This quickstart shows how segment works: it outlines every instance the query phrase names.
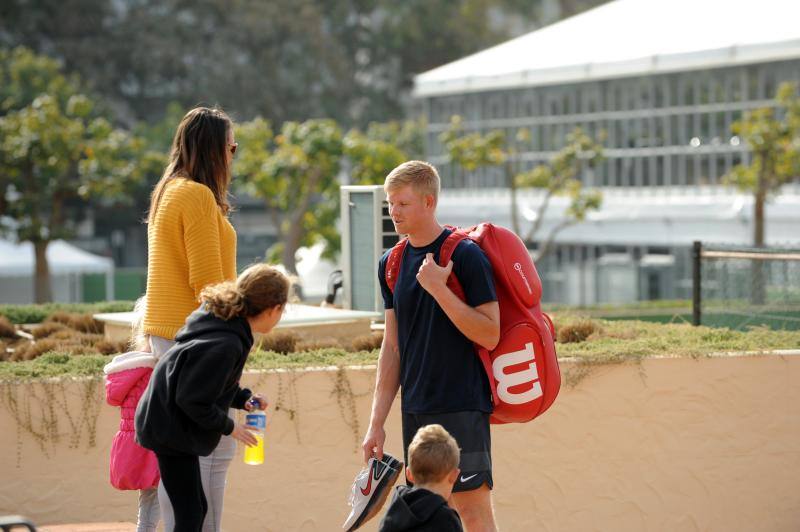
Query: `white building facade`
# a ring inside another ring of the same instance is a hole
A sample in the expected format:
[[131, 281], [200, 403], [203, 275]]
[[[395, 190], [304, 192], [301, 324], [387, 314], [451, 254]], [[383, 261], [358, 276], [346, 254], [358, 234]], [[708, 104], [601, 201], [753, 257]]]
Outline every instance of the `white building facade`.
[[[800, 3], [795, 0], [618, 0], [415, 77], [414, 96], [421, 102], [428, 122], [427, 143], [429, 158], [439, 169], [444, 183], [439, 215], [443, 222], [465, 225], [487, 220], [510, 227], [510, 197], [500, 168], [485, 168], [471, 173], [449, 164], [438, 137], [448, 126], [452, 115], [461, 115], [466, 131], [504, 130], [510, 140], [521, 127], [531, 131], [520, 157], [524, 169], [546, 162], [562, 147], [567, 134], [578, 126], [595, 137], [604, 132], [604, 162], [580, 176], [586, 186], [599, 188], [604, 195], [603, 207], [581, 222], [557, 234], [555, 251], [536, 264], [548, 288], [545, 296], [548, 301], [579, 305], [658, 299], [688, 299], [691, 294], [690, 246], [695, 239], [711, 244], [752, 244], [752, 197], [725, 186], [722, 178], [737, 164], [751, 160], [746, 143], [731, 132], [731, 125], [748, 110], [775, 105], [773, 98], [780, 83], [800, 81]], [[800, 247], [800, 181], [794, 181], [767, 206], [767, 242], [771, 245]], [[531, 189], [518, 196], [522, 233], [533, 223], [543, 195]], [[564, 218], [568, 200], [558, 198], [547, 211], [539, 240]]]

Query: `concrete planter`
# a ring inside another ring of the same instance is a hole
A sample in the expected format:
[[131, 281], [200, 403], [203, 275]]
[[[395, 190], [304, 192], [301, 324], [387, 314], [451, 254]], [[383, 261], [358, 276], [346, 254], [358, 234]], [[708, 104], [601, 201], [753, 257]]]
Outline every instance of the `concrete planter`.
[[[744, 530], [795, 531], [800, 521], [800, 492], [797, 481], [800, 457], [800, 356], [762, 355], [694, 359], [656, 358], [633, 364], [591, 366], [575, 387], [565, 387], [549, 412], [530, 424], [494, 427], [493, 434], [495, 481], [494, 499], [500, 528], [505, 531], [659, 530]], [[338, 530], [348, 511], [346, 501], [352, 481], [362, 462], [357, 450], [368, 420], [375, 375], [374, 368], [247, 373], [244, 383], [269, 395], [272, 405], [266, 443], [266, 463], [261, 466], [244, 465], [239, 451], [229, 474], [223, 523], [226, 530]], [[98, 382], [70, 381], [58, 383], [3, 385], [0, 412], [0, 461], [5, 480], [0, 493], [0, 514], [24, 514], [39, 523], [136, 520], [136, 493], [115, 491], [108, 483], [108, 452], [118, 421], [118, 411], [102, 403], [102, 387]], [[11, 415], [9, 399], [15, 399], [17, 418], [27, 410], [35, 432], [45, 430], [48, 419], [57, 419], [59, 441], [48, 435], [41, 444]], [[396, 404], [387, 423], [387, 451], [402, 455], [399, 411]], [[587, 368], [567, 361], [561, 367], [567, 375]], [[92, 425], [96, 426], [96, 445], [91, 445]], [[377, 518], [363, 530], [377, 530]]]

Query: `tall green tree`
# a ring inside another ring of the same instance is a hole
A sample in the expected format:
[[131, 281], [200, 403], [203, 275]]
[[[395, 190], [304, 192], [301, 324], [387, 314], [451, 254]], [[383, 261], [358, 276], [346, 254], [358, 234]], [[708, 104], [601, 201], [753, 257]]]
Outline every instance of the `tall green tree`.
[[237, 188], [264, 201], [266, 210], [278, 232], [278, 242], [267, 251], [268, 259], [280, 261], [290, 273], [296, 273], [296, 252], [300, 247], [313, 245], [317, 241], [325, 242], [324, 256], [334, 259], [340, 249], [340, 236], [336, 227], [340, 212], [339, 191], [342, 170], [350, 174], [345, 179], [354, 184], [380, 184], [392, 169], [413, 155], [420, 156], [423, 148], [423, 124], [419, 121], [371, 123], [365, 132], [353, 128], [345, 136], [333, 120], [310, 120], [301, 123], [285, 122], [277, 136], [267, 120], [259, 118], [237, 125], [236, 137], [242, 148], [237, 154], [234, 171], [239, 181]]
[[[602, 139], [593, 139], [577, 128], [567, 135], [563, 147], [547, 163], [538, 165], [528, 170], [523, 169], [521, 156], [528, 147], [531, 139], [530, 131], [524, 128], [519, 129], [513, 139], [509, 139], [503, 130], [491, 130], [487, 132], [464, 132], [462, 117], [454, 116], [448, 129], [439, 136], [450, 161], [469, 172], [484, 167], [496, 167], [502, 170], [510, 195], [509, 210], [513, 229], [529, 246], [541, 241], [537, 248], [536, 261], [550, 252], [555, 238], [563, 229], [584, 220], [588, 212], [599, 209], [602, 203], [602, 195], [598, 190], [585, 187], [581, 178], [584, 170], [599, 163], [603, 157]], [[543, 191], [543, 199], [528, 230], [522, 235], [517, 198], [519, 188], [535, 188]], [[537, 239], [553, 196], [566, 196], [571, 199], [565, 217], [542, 238]]]
[[26, 49], [19, 48], [9, 51], [0, 51], [0, 162], [0, 194], [4, 199], [2, 207], [5, 220], [11, 220], [4, 229], [22, 242], [32, 242], [35, 254], [35, 298], [37, 302], [49, 301], [52, 296], [46, 250], [52, 240], [68, 237], [71, 232], [71, 223], [89, 198], [123, 195], [129, 182], [136, 177], [135, 163], [140, 147], [135, 139], [96, 113], [94, 101], [82, 91], [77, 79], [65, 77], [56, 61], [36, 55]]
[[[268, 251], [269, 260], [279, 260], [290, 273], [297, 274], [295, 254], [300, 247], [311, 245], [320, 238], [330, 243], [337, 243], [335, 222], [338, 216], [338, 178], [343, 150], [342, 131], [333, 120], [310, 120], [303, 122], [285, 122], [276, 136], [267, 121], [259, 118], [238, 125], [236, 131], [237, 140], [243, 148], [235, 163], [235, 175], [241, 176], [243, 190], [265, 201], [266, 209], [279, 233], [278, 242]], [[331, 256], [339, 250], [329, 245], [325, 254]]]
[[272, 0], [263, 3], [238, 0], [143, 0], [115, 2], [104, 0], [67, 0], [53, 1], [5, 0], [0, 3], [0, 47], [21, 44], [64, 60], [67, 70], [77, 72], [112, 105], [115, 113], [129, 126], [140, 120], [159, 120], [169, 102], [176, 101], [186, 108], [198, 103], [219, 104], [234, 112], [239, 121], [264, 116], [274, 124], [316, 117], [331, 117], [348, 127], [404, 117], [414, 75], [481, 50], [578, 10], [570, 5], [597, 4], [603, 0], [557, 0], [558, 9], [542, 9], [544, 0], [358, 0]]
[[[745, 192], [752, 194], [754, 198], [753, 215], [753, 246], [764, 247], [766, 239], [765, 214], [767, 202], [771, 196], [780, 192], [781, 187], [800, 176], [800, 96], [798, 96], [798, 85], [793, 83], [784, 83], [778, 89], [776, 96], [776, 107], [768, 107], [756, 109], [747, 113], [732, 125], [732, 132], [746, 142], [752, 154], [749, 164], [736, 165], [725, 178], [726, 182]], [[764, 304], [766, 297], [765, 277], [762, 261], [754, 261], [753, 302], [757, 304]]]
[[393, 121], [385, 123], [374, 122], [369, 124], [365, 132], [355, 128], [348, 132], [344, 139], [344, 150], [350, 183], [358, 185], [382, 184], [390, 171], [400, 164], [411, 159], [419, 159], [424, 157], [424, 136], [425, 126], [423, 120], [409, 120], [401, 122]]

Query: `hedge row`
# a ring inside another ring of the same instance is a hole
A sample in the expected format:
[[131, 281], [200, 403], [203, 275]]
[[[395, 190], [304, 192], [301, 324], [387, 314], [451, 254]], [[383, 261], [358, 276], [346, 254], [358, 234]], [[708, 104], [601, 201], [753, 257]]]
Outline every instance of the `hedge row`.
[[14, 324], [31, 324], [44, 322], [48, 316], [57, 312], [78, 313], [97, 313], [124, 312], [133, 311], [134, 301], [111, 301], [95, 303], [55, 303], [20, 305], [0, 304], [0, 316], [5, 316]]

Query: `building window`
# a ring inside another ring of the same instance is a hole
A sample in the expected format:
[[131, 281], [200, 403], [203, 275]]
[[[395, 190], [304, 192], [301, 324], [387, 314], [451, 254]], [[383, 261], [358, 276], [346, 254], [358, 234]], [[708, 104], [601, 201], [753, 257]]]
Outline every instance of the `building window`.
[[761, 89], [760, 77], [762, 73], [762, 69], [756, 66], [753, 66], [746, 69], [748, 91], [747, 92], [747, 100], [758, 100], [763, 98], [763, 93]]
[[717, 159], [717, 169], [719, 178], [718, 181], [719, 184], [723, 184], [724, 178], [731, 172], [732, 168], [733, 154], [731, 153], [727, 153], [725, 154], [720, 154]]
[[650, 157], [651, 171], [654, 185], [662, 187], [664, 186], [664, 165], [663, 158], [659, 156]]
[[652, 78], [641, 78], [639, 85], [640, 100], [642, 109], [649, 109], [653, 108], [655, 104], [653, 97], [653, 83]]
[[685, 158], [685, 173], [686, 185], [698, 185], [697, 174], [697, 155], [686, 155]]
[[548, 102], [547, 108], [547, 112], [549, 116], [556, 116], [561, 115], [560, 102], [556, 95], [552, 93], [548, 95], [547, 103]]
[[644, 157], [640, 158], [637, 158], [637, 174], [640, 174], [641, 177], [636, 186], [650, 187], [654, 185], [654, 177], [652, 172], [651, 157]]
[[720, 141], [729, 137], [729, 122], [725, 119], [727, 114], [729, 117], [729, 113], [723, 112], [714, 113], [714, 122], [712, 130], [712, 135]]
[[697, 83], [699, 91], [699, 96], [698, 103], [702, 105], [702, 104], [706, 104], [713, 103], [712, 88], [712, 80], [708, 77], [704, 76], [698, 79]]
[[776, 78], [776, 72], [774, 66], [766, 66], [763, 70], [763, 85], [764, 95], [765, 99], [771, 99], [775, 98], [777, 89]]
[[529, 117], [534, 117], [538, 115], [538, 108], [537, 93], [534, 91], [527, 91], [523, 97], [522, 109], [524, 116]]
[[711, 155], [705, 154], [699, 157], [700, 161], [700, 169], [698, 182], [702, 185], [707, 185], [711, 184], [715, 181], [712, 176], [712, 170]]
[[622, 186], [628, 187], [632, 187], [636, 186], [636, 157], [627, 157], [623, 159], [624, 166], [624, 170], [623, 181]]
[[670, 135], [668, 145], [677, 146], [684, 144], [681, 139], [681, 128], [680, 117], [677, 115], [672, 115], [666, 118], [669, 120], [669, 127]]
[[593, 178], [592, 183], [596, 186], [605, 186], [606, 182], [606, 172], [607, 168], [606, 163], [602, 162], [595, 165], [590, 169], [589, 173]]
[[711, 129], [710, 122], [711, 122], [709, 113], [700, 113], [700, 128], [698, 136], [700, 137], [701, 141], [705, 143], [709, 141], [711, 137]]
[[621, 110], [623, 107], [623, 89], [620, 83], [613, 83], [612, 88], [609, 92], [609, 105], [607, 106], [609, 110]]
[[654, 104], [656, 108], [662, 108], [666, 106], [666, 97], [665, 92], [667, 88], [664, 77], [662, 76], [654, 80], [654, 85], [653, 89], [654, 93]]
[[558, 123], [551, 125], [551, 150], [556, 151], [560, 149], [563, 145], [564, 139], [564, 134], [566, 126], [563, 124]]
[[685, 75], [680, 75], [680, 87], [681, 91], [680, 96], [682, 100], [680, 103], [685, 106], [693, 106], [695, 102], [694, 85], [691, 78]]
[[562, 101], [561, 112], [564, 114], [571, 114], [576, 112], [574, 103], [574, 99], [575, 93], [572, 87], [568, 86], [563, 89], [562, 96]]
[[529, 128], [530, 134], [530, 149], [533, 151], [541, 151], [542, 147], [541, 145], [542, 131], [543, 126], [539, 125], [534, 125]]

